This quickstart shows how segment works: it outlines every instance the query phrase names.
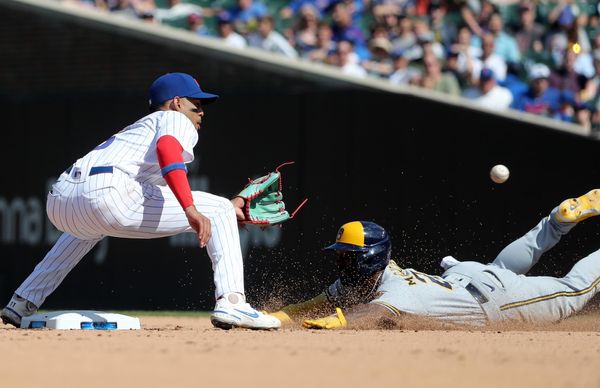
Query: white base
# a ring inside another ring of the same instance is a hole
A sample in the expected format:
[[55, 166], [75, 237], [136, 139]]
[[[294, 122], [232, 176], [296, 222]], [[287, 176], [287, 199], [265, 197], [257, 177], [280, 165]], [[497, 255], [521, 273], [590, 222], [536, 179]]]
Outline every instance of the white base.
[[40, 313], [31, 316], [22, 318], [21, 327], [27, 329], [43, 328], [63, 330], [140, 330], [140, 322], [138, 318], [128, 316], [120, 314], [109, 313], [98, 311], [54, 311], [56, 312]]

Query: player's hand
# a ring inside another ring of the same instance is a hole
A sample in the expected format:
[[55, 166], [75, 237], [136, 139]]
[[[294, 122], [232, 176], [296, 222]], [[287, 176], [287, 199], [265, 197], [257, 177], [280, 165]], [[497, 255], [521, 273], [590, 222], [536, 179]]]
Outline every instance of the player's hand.
[[323, 318], [312, 320], [307, 319], [303, 323], [303, 327], [310, 329], [337, 329], [342, 328], [347, 326], [347, 322], [343, 313], [340, 308], [336, 308], [336, 314], [331, 315]]
[[188, 220], [189, 224], [194, 230], [197, 234], [198, 239], [200, 247], [204, 248], [210, 239], [212, 234], [211, 233], [211, 224], [209, 219], [196, 210], [195, 206], [191, 205], [185, 209], [185, 213]]
[[246, 217], [243, 210], [245, 203], [244, 199], [240, 197], [235, 197], [230, 200], [234, 208], [236, 215], [236, 217], [238, 221], [244, 221]]

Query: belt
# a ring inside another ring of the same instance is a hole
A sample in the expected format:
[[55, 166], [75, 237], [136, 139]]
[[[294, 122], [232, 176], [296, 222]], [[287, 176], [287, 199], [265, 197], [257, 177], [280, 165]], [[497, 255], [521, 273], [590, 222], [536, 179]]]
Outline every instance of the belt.
[[[89, 172], [88, 176], [91, 176], [99, 174], [108, 173], [113, 173], [113, 166], [95, 166], [97, 167], [92, 167]], [[69, 166], [65, 171], [69, 175], [71, 171], [73, 167], [73, 166]]]
[[109, 173], [113, 173], [113, 166], [96, 166], [98, 167], [93, 167], [91, 168], [89, 173], [88, 176], [90, 176], [98, 174]]
[[477, 288], [470, 283], [464, 288], [473, 296], [473, 297], [479, 304], [483, 304], [487, 302], [488, 302], [488, 298], [483, 295]]

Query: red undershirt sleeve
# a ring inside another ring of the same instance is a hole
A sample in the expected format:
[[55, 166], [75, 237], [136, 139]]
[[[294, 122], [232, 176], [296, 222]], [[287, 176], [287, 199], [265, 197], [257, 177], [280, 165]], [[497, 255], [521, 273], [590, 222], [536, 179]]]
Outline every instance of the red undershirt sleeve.
[[161, 174], [176, 197], [183, 209], [193, 205], [193, 199], [187, 176], [187, 170], [182, 156], [183, 148], [179, 142], [175, 137], [168, 135], [163, 135], [157, 142], [156, 148], [159, 165], [161, 169]]

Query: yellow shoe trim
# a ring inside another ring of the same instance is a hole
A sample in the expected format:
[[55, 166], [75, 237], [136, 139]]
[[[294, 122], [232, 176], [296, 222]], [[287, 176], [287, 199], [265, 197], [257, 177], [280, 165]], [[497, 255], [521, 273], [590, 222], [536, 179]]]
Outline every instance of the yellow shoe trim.
[[576, 223], [600, 214], [600, 189], [594, 189], [582, 196], [575, 198], [568, 199], [562, 202], [559, 207], [559, 210], [556, 214], [556, 220], [563, 223]]

